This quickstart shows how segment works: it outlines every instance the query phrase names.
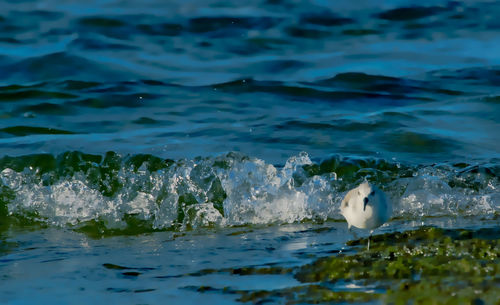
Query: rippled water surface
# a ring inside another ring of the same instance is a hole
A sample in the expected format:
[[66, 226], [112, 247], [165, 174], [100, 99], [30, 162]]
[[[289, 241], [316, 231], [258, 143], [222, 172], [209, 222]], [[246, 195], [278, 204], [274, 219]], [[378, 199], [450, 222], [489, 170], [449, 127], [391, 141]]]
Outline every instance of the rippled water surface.
[[[305, 264], [317, 257], [357, 250], [344, 243], [353, 238], [339, 212], [339, 203], [347, 190], [366, 179], [384, 189], [394, 204], [393, 220], [378, 231], [387, 232], [411, 229], [424, 224], [450, 228], [498, 226], [500, 210], [500, 90], [500, 6], [494, 1], [420, 1], [418, 6], [404, 0], [347, 2], [270, 0], [239, 2], [202, 0], [192, 1], [26, 1], [1, 2], [0, 30], [0, 302], [9, 304], [52, 303], [70, 304], [122, 302], [138, 304], [159, 304], [168, 299], [189, 304], [231, 304], [242, 300], [227, 291], [279, 289], [297, 285], [297, 280], [284, 269]], [[273, 267], [271, 274], [261, 274], [250, 268]], [[227, 290], [199, 291], [204, 286]]]

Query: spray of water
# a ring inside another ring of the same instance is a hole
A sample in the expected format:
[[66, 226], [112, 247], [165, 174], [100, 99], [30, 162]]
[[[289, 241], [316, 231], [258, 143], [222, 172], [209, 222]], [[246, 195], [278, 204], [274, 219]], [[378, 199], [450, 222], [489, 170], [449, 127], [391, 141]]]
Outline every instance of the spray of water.
[[338, 206], [345, 192], [366, 178], [386, 190], [394, 205], [394, 216], [408, 219], [435, 216], [475, 216], [493, 217], [500, 212], [498, 168], [490, 166], [423, 166], [411, 167], [380, 160], [355, 159], [336, 156], [315, 164], [305, 152], [289, 158], [283, 166], [276, 166], [259, 159], [235, 153], [230, 153], [219, 157], [172, 161], [149, 156], [120, 156], [113, 154], [100, 158], [91, 158], [81, 153], [73, 152], [57, 157], [49, 156], [28, 159], [24, 158], [3, 160], [0, 175], [1, 190], [0, 203], [7, 207], [5, 217], [20, 217], [57, 226], [83, 227], [96, 224], [102, 230], [120, 231], [132, 226], [138, 231], [171, 229], [180, 230], [211, 226], [227, 226], [257, 224], [278, 224], [313, 220], [342, 219]]

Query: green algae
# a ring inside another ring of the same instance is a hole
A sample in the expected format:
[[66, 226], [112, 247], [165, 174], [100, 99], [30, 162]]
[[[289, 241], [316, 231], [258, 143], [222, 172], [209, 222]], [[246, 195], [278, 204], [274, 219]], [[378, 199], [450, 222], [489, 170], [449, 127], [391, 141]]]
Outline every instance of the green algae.
[[217, 293], [238, 295], [238, 302], [260, 304], [267, 303], [300, 304], [365, 303], [400, 304], [500, 304], [500, 228], [486, 228], [473, 230], [461, 229], [454, 230], [429, 227], [424, 227], [416, 230], [390, 233], [373, 236], [371, 250], [365, 249], [366, 239], [352, 241], [347, 244], [360, 251], [347, 254], [340, 253], [334, 256], [320, 258], [309, 264], [291, 268], [273, 266], [261, 268], [251, 267], [232, 269], [212, 270], [208, 273], [226, 273], [239, 276], [252, 275], [275, 275], [294, 276], [301, 284], [280, 289], [266, 290], [240, 290], [229, 287], [218, 288], [209, 286], [189, 286], [185, 288], [202, 293]]
[[376, 293], [355, 291], [334, 291], [326, 287], [319, 285], [306, 285], [304, 286], [298, 286], [279, 290], [267, 291], [257, 291], [253, 292], [243, 291], [237, 291], [241, 296], [238, 301], [243, 302], [264, 303], [276, 300], [285, 300], [286, 304], [308, 304], [331, 303], [343, 303], [347, 302], [351, 303], [358, 302], [358, 303], [370, 301], [376, 298], [380, 297], [380, 295]]
[[287, 304], [309, 304], [332, 303], [358, 303], [370, 301], [375, 297], [381, 296], [377, 293], [354, 291], [333, 291], [329, 288], [318, 285], [305, 285], [275, 290], [256, 290], [256, 291], [232, 289], [231, 287], [216, 288], [211, 286], [188, 286], [183, 288], [201, 293], [217, 293], [234, 295], [238, 296], [237, 301], [244, 303], [262, 304], [269, 303], [273, 303], [277, 302]]
[[[424, 228], [414, 231], [390, 233], [373, 237], [371, 250], [363, 250], [353, 255], [340, 255], [319, 259], [311, 264], [300, 267], [295, 276], [299, 281], [307, 283], [335, 283], [339, 281], [360, 281], [366, 285], [376, 283], [385, 289], [386, 293], [381, 299], [387, 304], [465, 304], [486, 302], [488, 304], [500, 304], [497, 299], [500, 294], [500, 228], [474, 230], [449, 230], [434, 228]], [[351, 246], [364, 245], [366, 240], [358, 240], [350, 243]]]

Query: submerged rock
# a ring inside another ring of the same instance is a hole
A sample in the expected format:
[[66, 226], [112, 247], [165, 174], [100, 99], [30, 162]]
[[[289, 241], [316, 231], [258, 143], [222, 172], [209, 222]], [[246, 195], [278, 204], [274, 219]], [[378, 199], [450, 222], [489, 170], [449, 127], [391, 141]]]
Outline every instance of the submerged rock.
[[240, 302], [258, 304], [268, 303], [299, 304], [365, 303], [400, 304], [500, 304], [498, 297], [500, 293], [500, 228], [486, 228], [474, 230], [459, 229], [455, 230], [430, 227], [424, 227], [416, 230], [383, 234], [374, 236], [374, 245], [369, 251], [364, 247], [365, 239], [349, 242], [350, 246], [362, 245], [359, 252], [352, 252], [321, 258], [309, 264], [293, 268], [246, 268], [244, 273], [237, 269], [228, 269], [212, 272], [236, 275], [257, 275], [288, 274], [295, 277], [301, 284], [280, 289], [268, 290], [239, 290], [229, 287], [219, 288], [203, 286], [190, 286], [184, 288], [203, 293], [217, 293], [237, 295]]
[[[380, 299], [389, 304], [500, 304], [498, 297], [500, 290], [500, 228], [473, 230], [449, 230], [434, 228], [420, 228], [422, 229], [401, 233], [397, 232], [375, 236], [373, 248], [369, 251], [363, 250], [353, 255], [340, 255], [319, 259], [311, 264], [300, 267], [295, 275], [300, 282], [313, 282], [317, 284], [327, 284], [332, 288], [337, 283], [353, 282], [358, 286], [375, 285], [386, 292], [382, 297], [378, 294], [373, 294], [372, 300]], [[362, 240], [351, 242], [351, 245], [364, 244]]]

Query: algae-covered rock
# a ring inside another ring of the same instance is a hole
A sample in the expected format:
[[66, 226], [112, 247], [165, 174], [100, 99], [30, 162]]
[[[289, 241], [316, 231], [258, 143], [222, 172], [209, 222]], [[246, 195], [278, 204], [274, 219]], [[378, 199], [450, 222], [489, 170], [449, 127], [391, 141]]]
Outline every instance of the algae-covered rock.
[[220, 288], [216, 288], [209, 286], [190, 286], [184, 287], [184, 289], [196, 291], [200, 293], [217, 293], [238, 295], [237, 301], [245, 303], [262, 304], [268, 303], [277, 304], [275, 303], [291, 305], [296, 304], [347, 303], [365, 303], [381, 295], [368, 292], [356, 291], [334, 291], [322, 285], [306, 285], [274, 290], [257, 290], [253, 291], [233, 289], [229, 287]]
[[347, 302], [351, 303], [356, 302], [360, 303], [369, 301], [381, 296], [380, 295], [368, 292], [354, 291], [334, 291], [326, 287], [319, 285], [305, 285], [277, 290], [267, 291], [255, 291], [251, 292], [243, 291], [237, 291], [241, 296], [237, 301], [244, 302], [251, 302], [259, 304], [281, 300], [286, 301], [279, 303], [294, 304], [300, 304], [343, 303]]
[[[353, 255], [340, 255], [319, 259], [311, 264], [300, 267], [295, 275], [300, 282], [331, 283], [334, 287], [336, 282], [355, 281], [366, 285], [375, 283], [387, 292], [381, 299], [387, 304], [500, 304], [500, 228], [474, 230], [449, 230], [434, 228], [422, 228], [422, 229], [400, 233], [393, 233], [375, 236], [371, 251], [363, 250]], [[364, 244], [363, 239], [351, 243], [351, 245]]]
[[351, 252], [318, 259], [310, 264], [292, 268], [271, 267], [261, 268], [250, 267], [234, 269], [210, 270], [210, 273], [226, 273], [239, 276], [254, 275], [292, 275], [303, 284], [286, 288], [269, 290], [240, 290], [229, 287], [219, 288], [204, 286], [190, 286], [185, 288], [202, 293], [218, 293], [238, 295], [237, 300], [244, 303], [262, 304], [267, 303], [292, 304], [389, 304], [400, 305], [413, 304], [500, 304], [500, 228], [489, 228], [473, 230], [458, 229], [456, 230], [426, 227], [416, 230], [384, 234], [373, 236], [373, 248], [366, 250], [365, 239], [348, 242], [352, 246], [361, 245], [359, 252]]

